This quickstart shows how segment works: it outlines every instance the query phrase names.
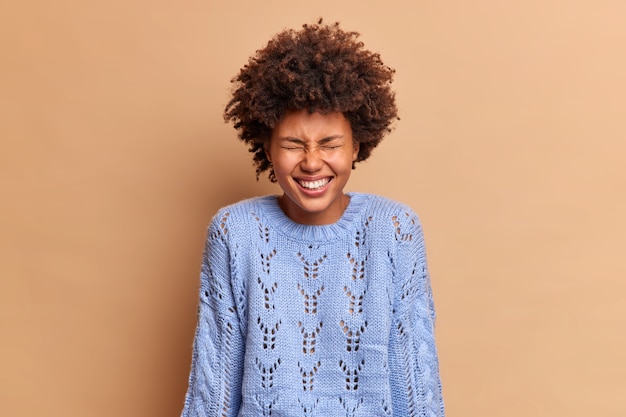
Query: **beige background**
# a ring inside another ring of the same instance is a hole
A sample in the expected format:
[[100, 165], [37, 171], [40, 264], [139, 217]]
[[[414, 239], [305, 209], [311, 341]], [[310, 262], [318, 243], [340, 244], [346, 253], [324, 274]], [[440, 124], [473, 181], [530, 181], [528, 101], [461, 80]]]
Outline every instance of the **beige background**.
[[626, 3], [619, 1], [532, 0], [508, 2], [494, 0], [408, 1], [132, 1], [4, 1], [0, 9], [0, 338], [0, 416], [176, 416], [182, 406], [191, 352], [200, 257], [207, 223], [218, 207], [250, 196], [278, 191], [265, 180], [256, 183], [248, 152], [221, 118], [231, 78], [250, 55], [277, 31], [323, 17], [363, 33], [362, 39], [397, 70], [398, 101], [402, 119], [394, 132], [354, 174], [349, 189], [378, 193], [409, 203], [421, 216], [425, 228], [438, 312], [438, 339], [444, 391], [449, 417], [626, 416], [626, 300], [626, 221], [626, 169], [623, 162], [626, 149]]

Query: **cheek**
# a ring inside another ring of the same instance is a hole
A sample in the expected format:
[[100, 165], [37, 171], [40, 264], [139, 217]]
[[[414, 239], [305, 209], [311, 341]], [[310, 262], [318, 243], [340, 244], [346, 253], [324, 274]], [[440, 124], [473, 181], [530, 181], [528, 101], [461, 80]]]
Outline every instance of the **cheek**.
[[283, 172], [287, 173], [293, 170], [298, 163], [298, 159], [295, 155], [291, 155], [283, 153], [279, 153], [274, 155], [273, 161], [273, 165], [275, 172]]
[[347, 152], [337, 156], [331, 159], [327, 160], [328, 165], [332, 167], [333, 171], [339, 173], [350, 172], [352, 169], [352, 165], [354, 160], [351, 154]]

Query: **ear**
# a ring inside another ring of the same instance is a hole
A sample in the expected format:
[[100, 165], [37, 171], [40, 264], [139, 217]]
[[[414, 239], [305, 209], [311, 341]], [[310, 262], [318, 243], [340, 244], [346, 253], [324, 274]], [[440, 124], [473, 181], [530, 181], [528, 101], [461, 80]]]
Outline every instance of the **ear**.
[[271, 164], [272, 162], [271, 158], [270, 145], [270, 140], [266, 140], [263, 145], [264, 151], [267, 159]]
[[353, 162], [356, 161], [357, 158], [359, 153], [360, 147], [360, 142], [357, 141], [353, 141], [353, 151], [352, 158]]

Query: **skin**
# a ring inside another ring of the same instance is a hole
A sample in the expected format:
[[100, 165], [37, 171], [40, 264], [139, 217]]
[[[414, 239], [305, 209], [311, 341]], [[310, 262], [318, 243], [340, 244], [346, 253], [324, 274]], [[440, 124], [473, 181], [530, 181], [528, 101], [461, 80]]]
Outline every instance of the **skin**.
[[[272, 164], [277, 181], [284, 193], [279, 197], [279, 206], [291, 220], [298, 223], [312, 225], [332, 224], [339, 220], [349, 202], [349, 198], [343, 190], [351, 175], [352, 165], [358, 156], [359, 144], [353, 140], [350, 122], [339, 112], [323, 114], [319, 113], [310, 113], [306, 110], [294, 110], [288, 112], [275, 127], [265, 147], [268, 158]], [[307, 183], [316, 187], [306, 187]]]

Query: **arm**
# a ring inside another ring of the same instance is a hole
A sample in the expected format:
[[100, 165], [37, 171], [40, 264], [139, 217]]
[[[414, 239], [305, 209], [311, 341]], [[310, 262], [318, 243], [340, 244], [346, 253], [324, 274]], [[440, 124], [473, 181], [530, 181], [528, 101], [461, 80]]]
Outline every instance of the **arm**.
[[393, 400], [394, 416], [429, 417], [444, 417], [444, 411], [437, 353], [434, 334], [435, 316], [434, 305], [428, 270], [422, 228], [415, 213], [408, 211], [393, 218], [397, 243], [395, 255], [391, 260], [394, 268], [394, 297], [393, 320], [390, 338], [390, 365]]
[[192, 362], [187, 393], [181, 417], [199, 417], [236, 416], [239, 410], [241, 394], [241, 379], [244, 347], [231, 286], [230, 267], [230, 254], [226, 243], [228, 230], [217, 215], [210, 227], [204, 253], [200, 277], [201, 278], [198, 317], [192, 356]]

